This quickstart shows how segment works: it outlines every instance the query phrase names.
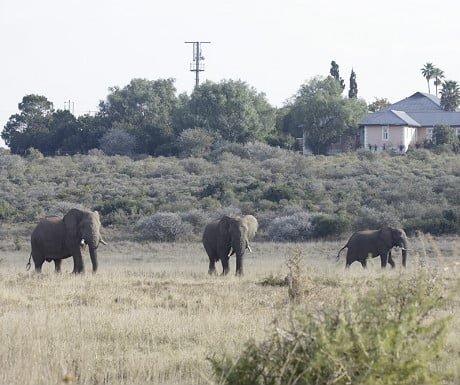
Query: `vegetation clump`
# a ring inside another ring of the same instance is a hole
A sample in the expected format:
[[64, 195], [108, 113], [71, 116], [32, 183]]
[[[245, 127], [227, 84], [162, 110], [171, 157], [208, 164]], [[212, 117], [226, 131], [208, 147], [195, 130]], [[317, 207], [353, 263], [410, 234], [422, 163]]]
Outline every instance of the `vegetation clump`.
[[313, 312], [307, 307], [294, 309], [288, 328], [278, 326], [268, 338], [260, 343], [250, 339], [237, 359], [227, 356], [210, 358], [218, 383], [230, 385], [320, 384], [440, 384], [442, 366], [440, 353], [444, 345], [450, 317], [437, 313], [445, 304], [433, 275], [420, 269], [412, 277], [401, 275], [396, 278], [380, 278], [372, 289], [363, 291], [356, 296], [347, 296], [320, 310]]

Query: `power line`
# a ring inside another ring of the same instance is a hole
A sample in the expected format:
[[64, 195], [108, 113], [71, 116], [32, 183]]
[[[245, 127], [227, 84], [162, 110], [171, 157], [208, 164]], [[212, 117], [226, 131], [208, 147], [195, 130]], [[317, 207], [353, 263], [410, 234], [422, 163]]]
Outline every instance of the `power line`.
[[195, 72], [195, 87], [199, 87], [199, 72], [205, 71], [204, 70], [204, 65], [205, 64], [201, 63], [206, 58], [202, 55], [202, 51], [200, 45], [203, 44], [209, 44], [212, 42], [198, 42], [200, 41], [192, 42], [188, 41], [184, 43], [191, 44], [193, 44], [193, 61], [190, 65], [190, 70], [191, 72]]

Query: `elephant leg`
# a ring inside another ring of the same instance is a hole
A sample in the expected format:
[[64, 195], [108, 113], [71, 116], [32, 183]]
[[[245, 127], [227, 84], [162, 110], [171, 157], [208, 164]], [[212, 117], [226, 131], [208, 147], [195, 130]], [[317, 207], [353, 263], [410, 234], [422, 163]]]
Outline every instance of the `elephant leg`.
[[367, 267], [367, 259], [363, 259], [361, 260], [360, 261], [360, 262], [363, 268], [366, 269]]
[[32, 257], [35, 267], [35, 272], [40, 273], [41, 273], [43, 262], [44, 264], [45, 259], [41, 257], [38, 257], [34, 255], [32, 255]]
[[221, 258], [221, 261], [223, 270], [222, 275], [227, 275], [229, 271], [229, 257], [227, 256], [225, 256]]
[[381, 266], [382, 268], [386, 268], [388, 257], [388, 252], [382, 252], [380, 256], [381, 260]]
[[210, 258], [209, 261], [209, 265], [208, 274], [210, 275], [214, 275], [216, 274], [215, 263], [216, 262], [214, 258]]
[[236, 275], [243, 275], [243, 274], [242, 257], [238, 257], [237, 255], [236, 260]]
[[62, 259], [56, 259], [54, 260], [55, 268], [55, 272], [57, 273], [61, 272], [61, 267]]
[[76, 253], [75, 253], [73, 257], [74, 262], [74, 266], [73, 273], [80, 273], [84, 272], [84, 268], [83, 263], [82, 256], [80, 252]]
[[392, 266], [390, 267], [395, 268], [395, 264], [394, 259], [393, 261], [391, 254], [391, 250], [388, 254], [388, 263]]

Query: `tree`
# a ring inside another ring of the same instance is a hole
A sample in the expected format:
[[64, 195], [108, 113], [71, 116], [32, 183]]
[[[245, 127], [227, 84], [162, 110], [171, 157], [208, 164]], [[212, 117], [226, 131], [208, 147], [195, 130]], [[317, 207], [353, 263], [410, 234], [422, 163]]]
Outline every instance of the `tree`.
[[101, 102], [99, 106], [99, 116], [105, 119], [110, 127], [116, 125], [123, 127], [136, 137], [141, 151], [153, 155], [169, 155], [172, 150], [168, 147], [175, 139], [173, 128], [173, 116], [180, 103], [175, 94], [174, 79], [161, 79], [154, 81], [143, 79], [133, 79], [125, 88], [114, 87], [110, 88], [111, 93], [107, 97], [106, 101]]
[[434, 83], [436, 91], [435, 95], [438, 96], [438, 86], [441, 86], [442, 84], [442, 80], [444, 77], [444, 72], [440, 69], [435, 67], [432, 75], [434, 79]]
[[339, 82], [342, 92], [345, 88], [345, 84], [344, 80], [340, 77], [339, 70], [339, 66], [335, 61], [331, 61], [331, 64], [330, 75]]
[[387, 98], [375, 98], [375, 101], [368, 105], [368, 110], [371, 112], [375, 112], [379, 111], [383, 108], [391, 104]]
[[428, 89], [428, 93], [430, 93], [430, 81], [433, 77], [433, 73], [435, 69], [435, 66], [431, 63], [427, 62], [421, 69], [422, 74], [425, 79], [427, 80]]
[[440, 90], [441, 98], [440, 103], [442, 108], [446, 111], [455, 111], [460, 104], [460, 88], [457, 82], [452, 80], [446, 80], [443, 84], [441, 91]]
[[108, 131], [104, 134], [100, 140], [100, 147], [103, 152], [108, 155], [126, 155], [128, 156], [133, 154], [136, 148], [136, 138], [126, 130], [120, 127], [113, 127]]
[[353, 69], [352, 69], [350, 77], [350, 81], [349, 90], [348, 94], [349, 98], [357, 98], [358, 92], [357, 84], [356, 79], [356, 75]]
[[194, 115], [195, 121], [193, 127], [200, 127], [220, 136], [226, 141], [244, 143], [257, 139], [262, 139], [275, 129], [275, 110], [269, 105], [264, 94], [259, 92], [242, 81], [224, 80], [219, 83], [207, 81], [194, 90], [190, 99], [190, 110]]
[[455, 144], [458, 143], [458, 137], [456, 136], [456, 132], [455, 128], [448, 125], [435, 125], [433, 128], [433, 142], [437, 145], [451, 144]]
[[2, 132], [1, 136], [5, 143], [10, 149], [13, 154], [18, 154], [25, 155], [28, 148], [33, 147], [43, 151], [40, 149], [46, 145], [50, 122], [53, 111], [53, 103], [49, 102], [46, 97], [33, 94], [23, 96], [22, 102], [18, 104], [19, 114], [15, 114], [10, 117]]
[[316, 154], [325, 154], [331, 144], [337, 142], [342, 136], [355, 135], [359, 121], [367, 110], [367, 106], [365, 102], [356, 98], [343, 98], [340, 84], [332, 77], [327, 77], [325, 80], [320, 77], [315, 77], [301, 87], [294, 99], [289, 116], [290, 124], [302, 128], [304, 138], [307, 146]]

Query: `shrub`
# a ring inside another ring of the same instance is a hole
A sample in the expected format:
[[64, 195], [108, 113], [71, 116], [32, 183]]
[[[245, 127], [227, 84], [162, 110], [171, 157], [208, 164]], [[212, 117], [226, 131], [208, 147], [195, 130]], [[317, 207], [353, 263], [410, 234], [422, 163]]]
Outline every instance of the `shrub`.
[[312, 230], [311, 215], [306, 212], [298, 212], [289, 216], [275, 218], [268, 226], [267, 231], [270, 239], [274, 241], [302, 241], [311, 239], [312, 235]]
[[196, 157], [200, 157], [205, 155], [209, 153], [211, 145], [214, 139], [210, 133], [206, 130], [201, 128], [189, 128], [181, 132], [178, 139], [178, 147], [180, 155], [184, 157], [192, 156]]
[[437, 281], [420, 270], [413, 278], [379, 279], [372, 290], [362, 292], [352, 299], [348, 297], [322, 310], [319, 314], [307, 310], [295, 312], [289, 328], [279, 327], [263, 342], [248, 341], [238, 359], [233, 359], [228, 356], [209, 358], [213, 369], [221, 385], [295, 384], [300, 385], [315, 384], [319, 385], [334, 384], [340, 385], [353, 384], [369, 385], [374, 384], [386, 385], [439, 384], [443, 366], [440, 354], [448, 329], [449, 317], [436, 316], [436, 310], [441, 309], [446, 302], [441, 300], [439, 288], [432, 283]]
[[312, 218], [313, 234], [313, 238], [321, 238], [335, 236], [339, 236], [343, 234], [349, 230], [351, 224], [351, 220], [347, 217], [340, 215], [327, 216], [325, 215], [320, 215]]
[[383, 211], [365, 206], [359, 210], [356, 218], [352, 225], [352, 230], [378, 229], [385, 226], [397, 227], [401, 227], [401, 220], [389, 211]]
[[187, 240], [191, 236], [193, 229], [191, 225], [183, 222], [178, 214], [172, 213], [157, 213], [155, 214], [141, 219], [136, 223], [136, 228], [139, 238], [143, 240], [158, 241], [162, 242], [165, 241], [172, 241]]
[[124, 129], [120, 128], [112, 128], [104, 134], [100, 140], [100, 146], [103, 152], [108, 155], [130, 155], [134, 153], [137, 145], [136, 138]]

